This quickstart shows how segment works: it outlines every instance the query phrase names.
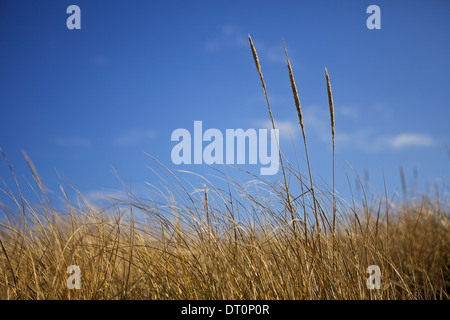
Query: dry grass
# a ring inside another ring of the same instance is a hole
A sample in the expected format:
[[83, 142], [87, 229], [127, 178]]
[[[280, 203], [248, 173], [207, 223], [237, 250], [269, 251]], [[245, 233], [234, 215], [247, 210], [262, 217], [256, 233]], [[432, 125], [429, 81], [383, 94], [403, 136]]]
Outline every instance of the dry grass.
[[330, 81], [328, 73], [328, 71], [325, 67], [325, 72], [327, 85], [327, 89], [329, 104], [330, 113], [331, 125], [332, 140], [333, 160], [333, 233], [335, 229], [336, 211], [336, 207], [335, 186], [335, 127], [334, 112], [334, 108], [332, 94]]
[[[227, 187], [224, 191], [205, 178], [201, 189], [191, 194], [192, 186], [157, 162], [163, 191], [148, 200], [138, 198], [125, 187], [126, 200], [115, 199], [108, 208], [97, 208], [80, 194], [70, 200], [65, 188], [60, 187], [66, 203], [64, 208], [56, 208], [47, 195], [45, 186], [29, 158], [25, 157], [30, 167], [35, 183], [28, 186], [35, 192], [36, 201], [26, 200], [11, 167], [17, 191], [12, 191], [6, 185], [0, 191], [14, 203], [14, 209], [1, 204], [3, 217], [0, 223], [0, 299], [447, 299], [450, 282], [450, 231], [448, 203], [439, 198], [422, 197], [418, 200], [402, 204], [391, 203], [387, 197], [358, 205], [353, 198], [350, 204], [336, 198], [335, 190], [327, 191], [314, 184], [309, 167], [309, 180], [288, 165], [283, 164], [283, 183], [262, 180], [248, 173], [255, 182], [252, 187], [240, 185], [230, 175], [222, 174]], [[382, 289], [370, 291], [366, 285], [368, 265], [378, 265], [382, 273]], [[81, 290], [68, 290], [66, 269], [71, 265], [79, 265], [82, 285]], [[291, 67], [286, 54], [291, 84], [307, 151], [299, 99]], [[255, 48], [249, 38], [252, 50], [267, 100], [272, 121], [273, 117]], [[329, 79], [326, 71], [333, 133], [334, 129], [333, 108]], [[295, 198], [289, 191], [306, 187], [310, 189]]]

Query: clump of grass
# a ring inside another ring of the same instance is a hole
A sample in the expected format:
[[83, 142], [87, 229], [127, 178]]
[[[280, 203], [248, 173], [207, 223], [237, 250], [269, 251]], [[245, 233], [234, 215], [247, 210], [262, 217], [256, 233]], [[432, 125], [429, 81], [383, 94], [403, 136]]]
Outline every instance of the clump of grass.
[[[55, 206], [31, 160], [24, 154], [35, 182], [27, 184], [38, 200], [26, 199], [7, 157], [3, 154], [13, 176], [17, 191], [12, 191], [5, 183], [0, 191], [13, 205], [0, 204], [0, 299], [448, 299], [450, 280], [450, 227], [448, 204], [438, 197], [422, 196], [419, 201], [392, 204], [387, 195], [359, 205], [354, 198], [349, 203], [336, 197], [335, 189], [329, 191], [314, 184], [308, 157], [309, 182], [288, 164], [283, 163], [283, 182], [265, 181], [248, 173], [254, 184], [243, 186], [223, 171], [221, 179], [227, 183], [227, 189], [220, 189], [215, 182], [203, 177], [200, 190], [181, 177], [169, 170], [155, 160], [155, 165], [159, 167], [162, 187], [152, 187], [152, 197], [145, 199], [139, 198], [124, 186], [124, 198], [110, 200], [109, 206], [99, 207], [91, 203], [74, 188], [76, 195], [72, 199], [61, 184], [64, 206]], [[382, 287], [377, 290], [368, 290], [366, 269], [371, 265], [379, 265], [382, 275]], [[285, 50], [291, 86], [307, 153], [306, 138], [298, 94], [289, 60]], [[67, 269], [71, 265], [80, 266], [82, 289], [70, 291], [66, 284], [68, 278]], [[275, 124], [255, 47], [249, 37], [250, 45], [264, 91], [274, 129]], [[326, 74], [334, 146], [334, 111], [327, 69]], [[307, 184], [310, 190], [294, 198], [290, 192]], [[297, 232], [295, 221], [301, 221], [304, 232]], [[287, 172], [294, 177], [292, 187], [288, 185]], [[332, 214], [332, 224], [326, 219]], [[319, 228], [319, 216], [324, 222]], [[334, 154], [333, 150], [333, 182], [334, 178]]]
[[[203, 191], [176, 199], [168, 195], [165, 204], [140, 200], [132, 194], [127, 194], [128, 200], [115, 200], [107, 212], [94, 206], [78, 194], [78, 208], [66, 202], [66, 209], [49, 211], [47, 207], [27, 200], [25, 206], [26, 221], [14, 215], [11, 210], [4, 212], [7, 216], [0, 225], [1, 252], [0, 259], [0, 298], [5, 299], [441, 299], [448, 298], [449, 274], [449, 217], [444, 205], [437, 200], [425, 198], [419, 203], [391, 209], [391, 220], [388, 226], [383, 216], [376, 218], [383, 205], [373, 207], [365, 216], [342, 202], [336, 202], [340, 214], [334, 239], [322, 232], [315, 235], [322, 239], [319, 252], [299, 234], [295, 235], [286, 229], [290, 222], [286, 217], [282, 208], [285, 204], [270, 184], [262, 183], [255, 192], [232, 181], [232, 188], [241, 196], [219, 190], [212, 184], [205, 183]], [[378, 265], [382, 271], [382, 289], [369, 291], [366, 284], [368, 265]], [[80, 266], [82, 286], [80, 290], [67, 290], [68, 265]], [[172, 180], [164, 182], [174, 195], [186, 186]], [[131, 219], [130, 210], [143, 219]], [[246, 201], [251, 204], [246, 208], [238, 204]]]

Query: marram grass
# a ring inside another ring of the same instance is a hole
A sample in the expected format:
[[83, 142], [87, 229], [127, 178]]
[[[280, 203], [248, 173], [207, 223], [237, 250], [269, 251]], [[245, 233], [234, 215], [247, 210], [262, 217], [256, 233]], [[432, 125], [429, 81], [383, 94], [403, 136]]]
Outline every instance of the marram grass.
[[[65, 200], [65, 207], [53, 205], [45, 187], [30, 159], [24, 154], [35, 181], [27, 186], [35, 193], [35, 200], [25, 198], [11, 165], [2, 153], [15, 181], [14, 189], [4, 184], [0, 191], [14, 206], [8, 206], [0, 202], [0, 299], [448, 299], [450, 282], [450, 240], [449, 203], [439, 197], [423, 196], [405, 203], [392, 203], [387, 197], [358, 205], [353, 198], [349, 203], [336, 197], [335, 190], [329, 191], [314, 184], [308, 158], [309, 180], [287, 164], [283, 164], [283, 181], [276, 183], [259, 179], [253, 188], [237, 183], [230, 175], [222, 174], [229, 188], [219, 189], [213, 182], [201, 177], [204, 182], [196, 192], [192, 193], [192, 186], [167, 169], [162, 175], [159, 198], [143, 200], [125, 188], [125, 198], [113, 200], [105, 209], [95, 206], [78, 193], [72, 200], [61, 184], [61, 190]], [[289, 75], [306, 151], [306, 138], [298, 94], [289, 60], [286, 53]], [[377, 265], [381, 271], [381, 288], [372, 290], [366, 286], [369, 265]], [[77, 265], [81, 272], [81, 288], [69, 290], [67, 286], [67, 267]], [[275, 126], [256, 50], [249, 36], [250, 45], [267, 101], [272, 122]], [[334, 145], [334, 109], [327, 69], [326, 76]], [[310, 185], [300, 197], [289, 192]], [[256, 178], [249, 173], [250, 180]]]

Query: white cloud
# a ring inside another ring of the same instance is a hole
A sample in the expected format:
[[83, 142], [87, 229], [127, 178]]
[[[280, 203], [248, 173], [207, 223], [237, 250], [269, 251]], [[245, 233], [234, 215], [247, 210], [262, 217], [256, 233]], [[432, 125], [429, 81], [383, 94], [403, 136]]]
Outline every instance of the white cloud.
[[215, 52], [227, 47], [248, 47], [249, 45], [246, 36], [245, 32], [239, 27], [234, 26], [230, 25], [224, 25], [220, 35], [206, 42], [205, 46], [206, 52]]
[[358, 110], [356, 108], [352, 107], [339, 107], [341, 108], [337, 108], [336, 111], [337, 112], [343, 116], [350, 118], [357, 119], [359, 116]]
[[60, 146], [61, 147], [71, 147], [84, 148], [88, 148], [92, 146], [92, 145], [91, 141], [85, 138], [77, 137], [66, 138], [62, 137], [57, 137], [55, 140], [56, 145]]
[[99, 67], [104, 67], [109, 65], [109, 59], [107, 58], [103, 55], [96, 55], [92, 57], [91, 60], [93, 64]]
[[103, 189], [101, 190], [92, 190], [84, 194], [84, 198], [90, 202], [97, 202], [107, 200], [117, 200], [126, 198], [126, 196], [124, 192], [119, 190], [111, 189]]
[[[336, 149], [357, 149], [369, 152], [377, 152], [385, 150], [398, 150], [415, 147], [431, 147], [437, 144], [433, 137], [427, 134], [411, 132], [409, 133], [400, 133], [388, 135], [380, 132], [376, 128], [370, 127], [359, 129], [342, 130], [337, 123], [335, 137]], [[307, 139], [316, 139], [327, 144], [331, 144], [331, 124], [330, 120], [329, 109], [324, 107], [320, 108], [316, 106], [309, 106], [302, 109], [304, 125]], [[290, 141], [291, 137], [295, 138], [303, 136], [298, 121], [290, 120], [275, 120], [276, 128], [280, 129], [280, 140], [286, 140]], [[262, 128], [272, 129], [272, 124], [270, 120], [260, 120], [255, 122], [256, 125]], [[343, 111], [351, 117], [358, 116], [352, 109]]]
[[392, 137], [391, 137], [386, 141], [389, 146], [394, 149], [400, 149], [408, 147], [429, 147], [435, 145], [434, 139], [430, 136], [425, 134], [415, 133], [402, 133]]
[[354, 132], [336, 132], [336, 146], [339, 148], [354, 148], [370, 152], [377, 152], [385, 150], [397, 150], [414, 147], [431, 147], [436, 144], [435, 140], [430, 135], [418, 133], [402, 133], [391, 135], [384, 135], [371, 128], [355, 130]]
[[[354, 148], [372, 152], [380, 151], [388, 149], [395, 150], [412, 147], [430, 147], [435, 145], [435, 141], [430, 135], [419, 133], [401, 133], [390, 135], [382, 134], [375, 129], [370, 127], [348, 131], [342, 130], [337, 123], [336, 128], [335, 139], [337, 147]], [[311, 134], [324, 142], [329, 143], [331, 136], [331, 128], [330, 117], [328, 108], [320, 108], [316, 106], [311, 106], [303, 109], [303, 113], [305, 128], [307, 136]], [[354, 118], [358, 117], [357, 109], [349, 107], [345, 107], [340, 111], [343, 115]]]
[[[275, 128], [280, 130], [279, 131], [280, 136], [279, 139], [282, 140], [291, 140], [291, 138], [294, 138], [300, 134], [300, 126], [299, 124], [289, 120], [275, 120]], [[262, 129], [273, 129], [272, 123], [271, 120], [259, 120], [254, 122], [255, 126]]]
[[153, 130], [149, 129], [142, 130], [140, 129], [136, 129], [119, 135], [114, 139], [113, 144], [120, 147], [133, 145], [150, 140], [152, 140], [156, 137], [156, 133]]
[[330, 142], [331, 138], [331, 121], [329, 112], [329, 108], [322, 108], [315, 106], [311, 106], [309, 107], [303, 108], [302, 112], [303, 116], [303, 121], [307, 137], [311, 134], [315, 135], [318, 138], [322, 141], [326, 142]]
[[[250, 47], [248, 39], [248, 32], [239, 26], [227, 25], [223, 25], [220, 35], [219, 35], [209, 40], [205, 43], [205, 50], [210, 53], [217, 52], [225, 48], [244, 48], [250, 50]], [[281, 41], [272, 45], [262, 42], [258, 39], [253, 39], [254, 44], [260, 60], [286, 64], [285, 58], [284, 49]], [[294, 64], [291, 58], [291, 64]]]
[[[270, 45], [262, 42], [258, 40], [252, 39], [258, 54], [259, 59], [264, 61], [265, 60], [278, 63], [282, 65], [286, 65], [286, 58], [283, 45], [281, 41], [279, 43]], [[289, 48], [287, 48], [288, 55], [292, 68], [295, 68], [296, 63], [293, 54], [289, 50]]]
[[377, 152], [385, 150], [397, 150], [414, 147], [431, 147], [436, 144], [435, 140], [430, 135], [418, 133], [402, 133], [391, 135], [381, 135], [375, 130], [370, 128], [355, 131], [353, 132], [336, 132], [336, 146], [348, 148], [355, 148], [370, 152]]
[[[307, 138], [313, 136], [324, 142], [329, 142], [331, 138], [331, 122], [328, 108], [322, 110], [322, 109], [315, 106], [310, 106], [302, 109], [303, 121]], [[295, 120], [275, 120], [275, 127], [280, 130], [280, 140], [291, 140], [291, 137], [302, 137], [301, 129], [296, 113], [295, 116]], [[269, 120], [260, 120], [255, 122], [255, 124], [260, 126], [263, 128], [272, 129], [272, 122]]]

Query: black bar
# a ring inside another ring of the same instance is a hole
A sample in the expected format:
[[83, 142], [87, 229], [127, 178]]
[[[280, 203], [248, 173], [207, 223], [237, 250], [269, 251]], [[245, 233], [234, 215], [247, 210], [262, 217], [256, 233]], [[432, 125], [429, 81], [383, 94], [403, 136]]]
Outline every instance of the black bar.
[[446, 314], [450, 306], [449, 301], [332, 301], [297, 301], [285, 300], [281, 301], [249, 300], [219, 300], [213, 301], [209, 300], [169, 301], [136, 301], [132, 300], [108, 301], [0, 301], [0, 307], [3, 314], [8, 308], [16, 318], [21, 318], [22, 313], [31, 313], [45, 317], [53, 315], [64, 318], [68, 315], [78, 317], [82, 320], [95, 318], [104, 319], [111, 317], [116, 318], [121, 314], [133, 317], [139, 315], [139, 319], [206, 319], [312, 319], [323, 319], [323, 317], [352, 317], [363, 319], [370, 316], [385, 317], [401, 316], [403, 318], [410, 316], [416, 316], [420, 313], [431, 317]]

